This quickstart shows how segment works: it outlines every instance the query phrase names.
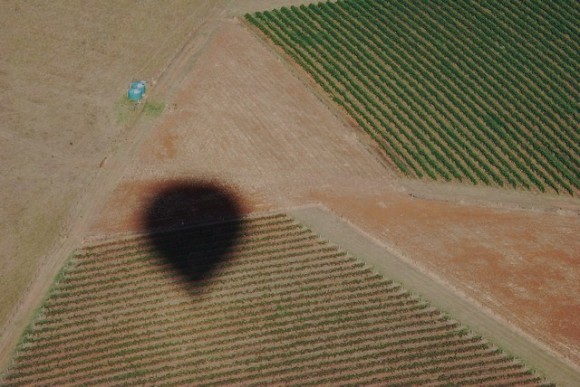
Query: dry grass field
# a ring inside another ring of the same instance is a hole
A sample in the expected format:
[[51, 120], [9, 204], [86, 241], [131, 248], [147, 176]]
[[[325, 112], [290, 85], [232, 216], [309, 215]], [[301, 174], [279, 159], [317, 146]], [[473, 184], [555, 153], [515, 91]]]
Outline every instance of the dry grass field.
[[[126, 1], [108, 5], [53, 2], [35, 5], [5, 2], [0, 5], [1, 39], [0, 90], [1, 191], [0, 288], [0, 350], [2, 367], [8, 366], [10, 354], [67, 258], [75, 249], [109, 238], [142, 232], [142, 213], [166, 182], [181, 178], [210, 180], [226, 186], [240, 198], [240, 216], [320, 203], [389, 247], [397, 255], [434, 277], [482, 310], [523, 335], [549, 355], [560, 359], [578, 374], [580, 359], [579, 290], [580, 208], [577, 198], [493, 188], [477, 188], [457, 183], [441, 184], [410, 181], [391, 169], [355, 121], [343, 114], [303, 70], [238, 18], [248, 12], [301, 3], [297, 1], [221, 1], [173, 2], [162, 7], [152, 1]], [[158, 116], [132, 114], [118, 104], [132, 78], [143, 78], [154, 84], [148, 99], [164, 103], [165, 111]]]
[[189, 35], [208, 17], [219, 10], [218, 2], [172, 2], [170, 7], [145, 1], [119, 1], [108, 5], [60, 1], [28, 3], [7, 1], [0, 4], [1, 42], [2, 57], [0, 64], [1, 161], [2, 165], [0, 200], [1, 263], [0, 280], [2, 296], [0, 303], [0, 324], [4, 324], [21, 295], [32, 280], [43, 256], [70, 231], [72, 217], [80, 206], [84, 192], [98, 174], [100, 164], [128, 129], [119, 123], [115, 105], [124, 95], [128, 83], [135, 77], [150, 80], [158, 77]]

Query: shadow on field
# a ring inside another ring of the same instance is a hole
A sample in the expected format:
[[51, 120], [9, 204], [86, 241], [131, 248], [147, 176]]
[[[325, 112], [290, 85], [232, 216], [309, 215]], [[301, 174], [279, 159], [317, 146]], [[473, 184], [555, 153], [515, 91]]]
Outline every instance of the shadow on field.
[[154, 194], [147, 206], [142, 219], [143, 227], [151, 246], [161, 259], [169, 263], [189, 284], [196, 285], [209, 278], [220, 263], [227, 259], [229, 254], [238, 241], [243, 225], [240, 200], [232, 191], [218, 184], [206, 181], [186, 180], [178, 180], [165, 182]]

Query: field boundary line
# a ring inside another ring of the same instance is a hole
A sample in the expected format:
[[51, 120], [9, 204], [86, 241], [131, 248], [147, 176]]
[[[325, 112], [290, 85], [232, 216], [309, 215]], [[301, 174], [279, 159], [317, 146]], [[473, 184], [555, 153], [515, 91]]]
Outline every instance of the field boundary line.
[[415, 199], [487, 208], [533, 212], [549, 213], [567, 216], [580, 216], [580, 201], [575, 197], [566, 197], [562, 195], [557, 196], [544, 193], [533, 193], [517, 189], [492, 187], [483, 185], [471, 186], [466, 184], [445, 182], [427, 181], [403, 178], [399, 180], [399, 184], [409, 196]]
[[489, 340], [503, 350], [523, 360], [525, 364], [558, 385], [571, 386], [580, 385], [580, 367], [558, 353], [550, 347], [515, 326], [440, 278], [420, 267], [403, 254], [395, 251], [389, 246], [369, 235], [345, 219], [333, 213], [322, 204], [307, 206], [286, 209], [287, 213], [322, 238], [330, 241], [367, 264], [376, 272], [390, 279], [401, 283], [403, 287], [424, 299], [432, 305]]
[[140, 230], [132, 231], [125, 231], [113, 233], [97, 234], [91, 234], [84, 237], [82, 241], [82, 246], [84, 247], [112, 241], [129, 240], [146, 237], [152, 234], [158, 233], [173, 232], [187, 230], [202, 226], [218, 225], [222, 223], [225, 223], [236, 220], [249, 221], [254, 220], [258, 220], [265, 217], [279, 215], [287, 215], [282, 211], [274, 209], [275, 210], [252, 212], [236, 217], [220, 220], [214, 220], [189, 223], [178, 227], [174, 227], [170, 229], [162, 229], [152, 232]]
[[402, 178], [404, 174], [398, 170], [390, 158], [382, 152], [380, 146], [371, 137], [344, 108], [337, 104], [332, 100], [332, 96], [325, 92], [321, 85], [317, 83], [307, 71], [292, 59], [290, 55], [282, 48], [273, 43], [261, 30], [241, 16], [236, 18], [241, 26], [245, 27], [256, 39], [284, 65], [286, 69], [310, 91], [331, 113], [335, 117], [356, 136], [358, 141], [371, 156], [385, 168], [386, 176], [392, 179]]

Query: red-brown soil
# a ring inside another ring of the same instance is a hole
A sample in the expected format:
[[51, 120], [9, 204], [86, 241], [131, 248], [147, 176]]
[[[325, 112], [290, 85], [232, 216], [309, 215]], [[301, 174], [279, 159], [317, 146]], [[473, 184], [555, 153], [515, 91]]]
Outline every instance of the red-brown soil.
[[512, 210], [501, 210], [418, 199], [398, 194], [386, 193], [382, 195], [371, 195], [363, 199], [337, 195], [315, 194], [319, 200], [335, 212], [391, 246], [402, 255], [451, 284], [495, 313], [532, 335], [554, 346], [560, 351], [578, 361], [580, 341], [580, 325], [577, 318], [580, 308], [577, 297], [580, 291], [576, 268], [580, 244], [576, 236], [579, 228], [578, 217], [543, 213]]

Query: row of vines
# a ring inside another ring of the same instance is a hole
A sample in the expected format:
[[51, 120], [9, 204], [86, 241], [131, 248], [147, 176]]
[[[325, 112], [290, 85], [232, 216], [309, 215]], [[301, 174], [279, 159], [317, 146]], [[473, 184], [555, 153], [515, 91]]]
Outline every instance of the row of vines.
[[545, 2], [539, 0], [520, 3], [497, 1], [418, 1], [340, 0], [245, 15], [247, 19], [304, 68], [327, 93], [370, 134], [392, 162], [402, 173], [413, 177], [460, 181], [575, 194], [580, 187], [579, 84], [580, 36], [576, 22], [580, 16], [580, 8], [577, 3], [565, 1]]
[[[543, 379], [522, 364], [393, 282], [373, 273], [365, 264], [321, 239], [282, 213], [245, 219], [241, 239], [213, 276], [200, 283], [188, 283], [140, 237], [112, 241], [86, 247], [75, 254], [58, 280], [35, 320], [23, 338], [10, 368], [1, 380], [2, 385], [189, 384], [317, 384], [374, 383], [395, 385], [460, 383], [477, 385], [494, 384], [544, 384]], [[205, 231], [198, 226], [181, 232], [184, 237]]]

